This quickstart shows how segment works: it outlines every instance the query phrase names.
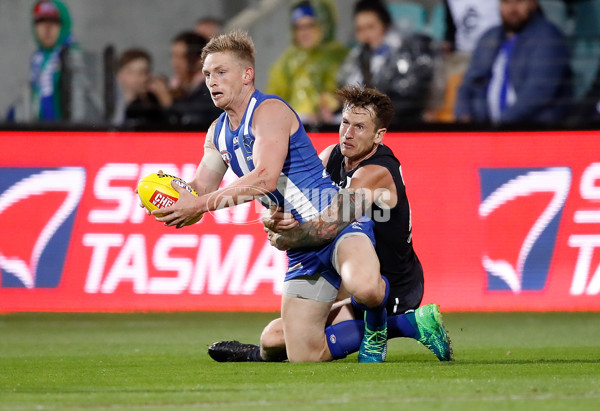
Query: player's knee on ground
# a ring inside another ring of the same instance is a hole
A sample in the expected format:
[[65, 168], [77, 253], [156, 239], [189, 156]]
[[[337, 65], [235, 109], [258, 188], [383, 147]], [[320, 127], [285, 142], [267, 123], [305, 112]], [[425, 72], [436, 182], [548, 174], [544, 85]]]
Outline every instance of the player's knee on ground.
[[285, 342], [283, 332], [283, 322], [281, 318], [271, 321], [264, 329], [260, 338], [261, 357], [266, 361], [283, 361], [286, 357]]
[[314, 328], [295, 329], [292, 327], [284, 327], [284, 332], [286, 351], [290, 362], [317, 362], [330, 361], [332, 358], [328, 348], [324, 331]]
[[322, 362], [331, 361], [332, 357], [327, 346], [325, 338], [320, 342], [314, 342], [311, 344], [302, 344], [302, 346], [295, 346], [292, 343], [292, 348], [288, 350], [288, 358], [290, 362]]
[[281, 318], [279, 318], [272, 321], [264, 328], [260, 338], [260, 345], [266, 349], [274, 348], [278, 348], [285, 347], [285, 342], [283, 332], [283, 322]]

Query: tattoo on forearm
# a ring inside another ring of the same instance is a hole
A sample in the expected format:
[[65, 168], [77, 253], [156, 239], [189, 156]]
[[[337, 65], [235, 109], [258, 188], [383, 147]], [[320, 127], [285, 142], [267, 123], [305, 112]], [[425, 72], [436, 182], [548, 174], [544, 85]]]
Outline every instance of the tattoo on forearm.
[[366, 197], [363, 190], [341, 189], [332, 200], [330, 206], [322, 212], [319, 218], [303, 223], [296, 227], [281, 234], [276, 240], [277, 248], [282, 249], [286, 249], [315, 246], [328, 243], [334, 239], [341, 231], [358, 218], [363, 215], [367, 205]]

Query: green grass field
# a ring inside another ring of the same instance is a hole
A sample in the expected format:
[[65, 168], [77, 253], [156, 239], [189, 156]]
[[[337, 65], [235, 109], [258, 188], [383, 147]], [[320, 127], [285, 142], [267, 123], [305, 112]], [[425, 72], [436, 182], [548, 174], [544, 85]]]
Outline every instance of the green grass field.
[[411, 339], [390, 340], [388, 360], [385, 364], [356, 364], [356, 354], [342, 361], [319, 364], [259, 363], [215, 364], [206, 353], [207, 346], [216, 340], [229, 339], [256, 342], [262, 328], [275, 314], [240, 313], [161, 313], [157, 314], [16, 314], [0, 316], [0, 410], [71, 410], [76, 409], [111, 410], [262, 409], [311, 410], [316, 409], [431, 410], [600, 410], [600, 313], [447, 313], [444, 319], [453, 340], [456, 361], [442, 364], [425, 348]]

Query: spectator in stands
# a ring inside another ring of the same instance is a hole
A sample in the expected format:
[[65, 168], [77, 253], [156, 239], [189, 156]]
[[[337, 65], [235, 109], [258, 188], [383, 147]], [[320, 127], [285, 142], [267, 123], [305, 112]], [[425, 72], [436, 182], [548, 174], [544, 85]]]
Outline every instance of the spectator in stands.
[[157, 97], [161, 105], [167, 110], [169, 123], [181, 125], [194, 125], [198, 127], [207, 127], [223, 112], [214, 106], [211, 97], [205, 84], [205, 79], [201, 69], [200, 59], [202, 50], [208, 40], [194, 32], [186, 31], [179, 34], [173, 39], [171, 49], [171, 62], [174, 75], [169, 85], [165, 78], [158, 76], [154, 77], [150, 85], [150, 89]]
[[224, 22], [220, 19], [214, 17], [208, 16], [210, 17], [204, 17], [199, 19], [196, 23], [194, 31], [198, 34], [209, 40], [223, 33], [224, 29]]
[[541, 14], [537, 0], [500, 0], [501, 25], [490, 29], [480, 39], [473, 53], [472, 58], [459, 91], [455, 109], [456, 118], [460, 121], [503, 123], [548, 123], [560, 121], [568, 110], [572, 94], [572, 86], [568, 47], [564, 35]]
[[338, 74], [338, 82], [342, 86], [360, 83], [373, 87], [390, 96], [396, 108], [396, 115], [390, 127], [396, 128], [400, 125], [421, 120], [429, 95], [433, 73], [432, 39], [424, 34], [399, 32], [392, 23], [391, 17], [384, 3], [377, 0], [360, 0], [355, 4], [353, 16], [358, 44], [351, 50]]
[[337, 122], [333, 115], [339, 104], [334, 96], [337, 88], [336, 74], [348, 52], [347, 48], [335, 41], [336, 19], [334, 4], [327, 0], [298, 1], [291, 7], [291, 19], [292, 43], [277, 60], [270, 69], [267, 90], [269, 94], [279, 95], [289, 103], [299, 115], [305, 125], [332, 124]]
[[134, 125], [155, 123], [159, 123], [165, 121], [164, 112], [157, 98], [149, 89], [150, 80], [152, 75], [152, 59], [147, 51], [140, 49], [135, 48], [124, 51], [121, 55], [117, 64], [117, 77], [118, 89], [114, 114], [111, 123], [115, 125]]
[[16, 103], [9, 109], [8, 120], [20, 122], [41, 121], [73, 121], [78, 122], [101, 119], [100, 101], [91, 91], [90, 84], [86, 77], [83, 54], [73, 39], [71, 32], [71, 18], [67, 6], [58, 0], [45, 0], [35, 3], [32, 13], [33, 35], [38, 48], [31, 58], [30, 69], [30, 83]]
[[499, 0], [444, 0], [445, 22], [445, 30], [444, 39], [441, 44], [441, 70], [436, 71], [435, 87], [431, 101], [431, 110], [427, 114], [427, 120], [435, 122], [455, 122], [454, 109], [457, 92], [469, 63], [472, 51], [481, 35], [490, 28], [500, 24]]

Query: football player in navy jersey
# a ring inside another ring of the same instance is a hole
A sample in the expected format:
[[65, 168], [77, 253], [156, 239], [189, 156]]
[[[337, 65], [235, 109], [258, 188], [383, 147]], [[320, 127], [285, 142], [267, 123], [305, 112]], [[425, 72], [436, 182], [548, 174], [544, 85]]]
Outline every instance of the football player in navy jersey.
[[[345, 103], [339, 133], [341, 143], [329, 147], [321, 153], [321, 158], [333, 181], [341, 187], [363, 191], [370, 200], [369, 214], [373, 220], [377, 254], [381, 265], [381, 272], [390, 284], [390, 290], [386, 305], [388, 316], [388, 337], [407, 337], [417, 339], [432, 351], [440, 361], [452, 361], [452, 350], [437, 305], [431, 304], [419, 307], [423, 294], [423, 270], [412, 244], [411, 214], [399, 161], [388, 147], [381, 143], [394, 111], [392, 103], [388, 96], [376, 90], [357, 86], [350, 86], [339, 90], [338, 97]], [[337, 221], [328, 221], [324, 218], [315, 219], [300, 225], [291, 214], [274, 209], [274, 213], [263, 220], [272, 244], [280, 249], [313, 246], [333, 240], [342, 227]], [[285, 350], [284, 330], [280, 318], [271, 322], [262, 333], [260, 346], [232, 341], [224, 341], [213, 344], [209, 349], [210, 356], [218, 361], [245, 361], [264, 360], [271, 361], [284, 358]], [[326, 330], [332, 356], [335, 360], [358, 350], [363, 338], [363, 330], [362, 315], [348, 300], [342, 283], [338, 301], [332, 309]]]
[[[297, 115], [280, 97], [262, 94], [254, 85], [254, 49], [252, 41], [245, 32], [233, 32], [213, 38], [202, 51], [203, 71], [214, 104], [225, 111], [208, 130], [202, 159], [191, 185], [200, 196], [196, 197], [174, 184], [181, 197], [175, 204], [151, 213], [168, 226], [183, 227], [205, 212], [257, 199], [267, 206], [281, 205], [302, 225], [316, 218], [330, 205], [335, 211], [342, 202], [347, 213], [332, 212], [332, 216], [339, 218], [362, 214], [354, 209], [362, 207], [351, 190], [342, 191], [332, 182]], [[289, 267], [284, 283], [282, 301], [282, 325], [287, 355], [290, 361], [323, 361], [335, 358], [325, 334], [326, 321], [342, 280], [355, 305], [364, 311], [363, 337], [360, 345], [359, 362], [381, 362], [385, 360], [387, 345], [386, 304], [389, 287], [386, 279], [380, 275], [372, 231], [373, 223], [369, 218], [346, 218], [345, 226], [325, 244], [312, 247], [292, 246], [287, 249]], [[227, 187], [219, 189], [220, 182], [229, 166], [240, 178]], [[324, 203], [323, 195], [331, 200]]]

